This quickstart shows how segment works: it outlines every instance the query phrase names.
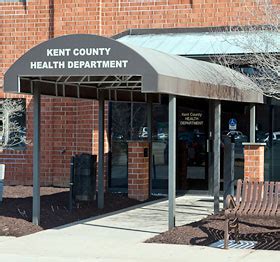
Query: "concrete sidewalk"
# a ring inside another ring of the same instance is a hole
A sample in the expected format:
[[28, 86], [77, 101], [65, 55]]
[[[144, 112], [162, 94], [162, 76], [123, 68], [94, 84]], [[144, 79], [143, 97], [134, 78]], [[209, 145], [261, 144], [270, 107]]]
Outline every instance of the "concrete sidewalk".
[[[167, 230], [167, 201], [157, 201], [156, 203], [143, 205], [128, 210], [97, 218], [84, 220], [73, 224], [23, 237], [0, 242], [0, 260], [19, 261], [121, 261], [201, 261], [205, 260], [210, 261], [278, 261], [280, 257], [280, 253], [275, 251], [233, 250], [226, 251], [212, 248], [180, 245], [152, 244], [143, 243], [143, 241], [159, 233]], [[209, 197], [187, 196], [176, 198], [177, 208], [176, 224], [180, 225], [201, 219], [212, 212], [212, 202]]]

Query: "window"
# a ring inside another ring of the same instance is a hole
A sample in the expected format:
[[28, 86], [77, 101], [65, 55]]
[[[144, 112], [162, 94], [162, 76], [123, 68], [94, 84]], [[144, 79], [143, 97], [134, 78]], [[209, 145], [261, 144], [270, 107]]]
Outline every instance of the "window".
[[24, 149], [26, 144], [26, 103], [25, 99], [1, 99], [0, 102], [0, 148], [13, 149]]
[[128, 185], [128, 151], [127, 140], [145, 140], [148, 138], [147, 121], [147, 115], [146, 104], [142, 103], [131, 103], [115, 102], [111, 102], [110, 107], [110, 113], [109, 117], [111, 137], [110, 158], [109, 185], [112, 188], [118, 188], [118, 190], [126, 190]]

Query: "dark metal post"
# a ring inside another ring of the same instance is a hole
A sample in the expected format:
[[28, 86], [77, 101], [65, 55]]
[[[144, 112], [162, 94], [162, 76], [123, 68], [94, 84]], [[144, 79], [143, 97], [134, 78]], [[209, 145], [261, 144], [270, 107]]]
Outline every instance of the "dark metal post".
[[252, 104], [251, 106], [250, 104], [250, 141], [251, 143], [255, 143], [255, 137], [256, 121], [256, 106]]
[[234, 161], [235, 157], [234, 155], [235, 143], [231, 143], [231, 139], [229, 138], [224, 140], [224, 181], [223, 185], [224, 193], [224, 205], [225, 207], [225, 202], [227, 195], [234, 195]]
[[102, 209], [103, 207], [104, 209], [104, 96], [102, 92], [100, 92], [99, 95], [99, 121], [98, 132], [99, 130], [98, 138], [99, 136], [98, 143], [98, 208]]
[[235, 176], [234, 178], [235, 172], [235, 166], [234, 168], [235, 164], [235, 143], [231, 143], [231, 162], [230, 167], [231, 165], [230, 170], [230, 177], [231, 181], [229, 194], [234, 195], [234, 184]]
[[169, 146], [169, 150], [168, 155], [169, 153], [168, 172], [168, 196], [169, 202], [168, 200], [169, 206], [169, 229], [172, 229], [175, 225], [175, 210], [176, 204], [175, 200], [176, 196], [176, 96], [172, 95], [169, 95], [169, 142], [168, 140]]
[[41, 105], [40, 92], [39, 87], [34, 86], [34, 83], [32, 83], [33, 89], [34, 90], [33, 97], [33, 203], [32, 222], [35, 226], [40, 224], [40, 103]]
[[213, 178], [214, 190], [214, 212], [215, 214], [219, 212], [219, 202], [220, 182], [220, 160], [221, 152], [220, 154], [221, 138], [221, 102], [219, 101], [214, 101], [214, 150], [213, 148], [214, 154], [214, 174]]
[[130, 140], [136, 139], [134, 137], [135, 134], [134, 133], [133, 121], [134, 119], [133, 115], [134, 117], [134, 104], [132, 101], [130, 104]]
[[109, 102], [108, 105], [108, 140], [109, 145], [108, 160], [107, 168], [108, 180], [108, 185], [109, 189], [111, 187], [112, 179], [111, 174], [112, 176], [112, 145], [113, 141], [112, 136], [112, 102]]
[[70, 187], [69, 196], [69, 211], [72, 211], [73, 205], [73, 195], [74, 179], [74, 175], [75, 165], [74, 167], [75, 161], [75, 157], [73, 156], [71, 157], [70, 168], [70, 178], [69, 189]]
[[150, 190], [149, 195], [151, 195], [152, 189], [152, 183], [153, 165], [153, 160], [152, 143], [152, 102], [150, 97], [148, 97], [147, 112], [147, 121], [148, 133], [149, 151], [149, 174]]
[[[269, 181], [271, 181], [273, 177], [273, 148], [274, 150], [273, 140], [274, 122], [274, 106], [270, 104], [269, 111]], [[270, 102], [271, 104], [271, 99]]]
[[208, 133], [209, 131], [207, 143], [208, 161], [208, 190], [210, 195], [213, 195], [213, 191], [214, 185], [213, 187], [214, 168], [214, 163], [213, 144], [213, 129], [214, 131], [213, 124], [214, 113], [213, 110], [213, 101], [211, 100], [209, 100], [209, 124]]

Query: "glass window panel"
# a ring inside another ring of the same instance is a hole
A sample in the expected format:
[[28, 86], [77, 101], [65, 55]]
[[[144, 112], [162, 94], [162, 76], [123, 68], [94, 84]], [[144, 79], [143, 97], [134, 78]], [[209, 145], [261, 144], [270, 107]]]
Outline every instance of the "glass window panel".
[[129, 140], [131, 135], [130, 129], [131, 123], [130, 119], [131, 115], [131, 107], [130, 103], [113, 102], [110, 104], [111, 110], [111, 114], [110, 118], [111, 124], [111, 143], [110, 150], [111, 162], [109, 178], [110, 187], [115, 188], [127, 188], [128, 182], [127, 177], [128, 171], [127, 160], [128, 162], [127, 153], [127, 140]]
[[270, 168], [270, 162], [272, 150], [271, 152], [271, 146], [269, 140], [270, 120], [270, 113], [269, 106], [267, 105], [257, 105], [256, 108], [256, 142], [265, 143], [266, 143], [264, 157], [264, 172], [265, 180], [269, 180]]
[[272, 145], [272, 155], [271, 153], [272, 161], [271, 159], [272, 170], [270, 180], [275, 181], [280, 181], [280, 120], [279, 122], [280, 114], [280, 107], [278, 106], [274, 106], [273, 119], [273, 126]]
[[[242, 103], [226, 102], [222, 102], [222, 115], [221, 119], [222, 137], [222, 144], [221, 151], [222, 157], [224, 152], [224, 144], [233, 137], [235, 144], [235, 164], [234, 168], [235, 180], [244, 178], [244, 147], [241, 143], [249, 141], [250, 127], [250, 110], [249, 106]], [[236, 126], [236, 130], [230, 130], [229, 123], [230, 119], [235, 119], [237, 123]], [[223, 165], [221, 169], [222, 173], [222, 180], [223, 178]]]
[[144, 140], [148, 138], [147, 119], [147, 105], [143, 103], [132, 103], [131, 106], [132, 106], [132, 110], [131, 111], [133, 112], [131, 122], [132, 122], [131, 135], [132, 140], [137, 140], [139, 139]]
[[147, 139], [148, 135], [147, 124], [147, 108], [146, 104], [142, 103], [133, 103], [113, 102], [110, 104], [111, 108], [111, 146], [110, 150], [111, 162], [109, 178], [110, 187], [115, 188], [127, 188], [128, 184], [128, 149], [127, 140], [140, 140]]
[[153, 162], [152, 185], [153, 191], [166, 191], [168, 187], [168, 106], [164, 104], [160, 105], [153, 105], [153, 112], [152, 135], [153, 139], [152, 152]]
[[12, 98], [14, 99], [1, 99], [0, 102], [0, 147], [9, 149], [13, 149], [20, 150], [25, 149], [26, 145], [26, 103], [25, 99], [18, 99]]

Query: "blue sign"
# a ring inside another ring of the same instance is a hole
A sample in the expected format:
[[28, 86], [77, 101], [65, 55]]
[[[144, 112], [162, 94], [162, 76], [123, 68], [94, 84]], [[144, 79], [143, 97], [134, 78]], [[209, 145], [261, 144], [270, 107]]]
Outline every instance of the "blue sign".
[[236, 130], [237, 128], [237, 120], [233, 118], [232, 117], [229, 121], [229, 130]]

